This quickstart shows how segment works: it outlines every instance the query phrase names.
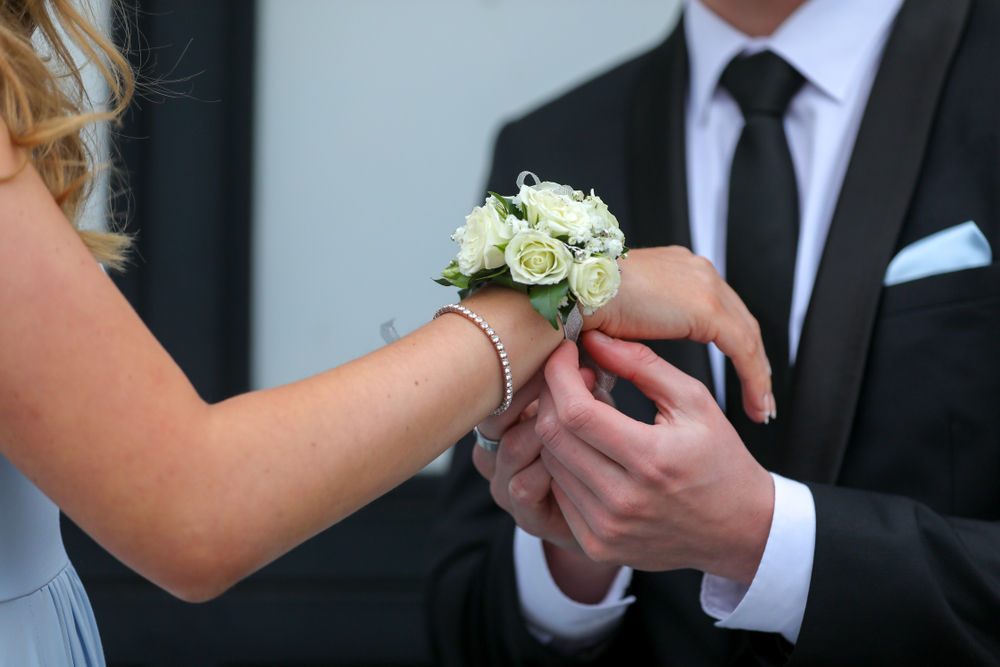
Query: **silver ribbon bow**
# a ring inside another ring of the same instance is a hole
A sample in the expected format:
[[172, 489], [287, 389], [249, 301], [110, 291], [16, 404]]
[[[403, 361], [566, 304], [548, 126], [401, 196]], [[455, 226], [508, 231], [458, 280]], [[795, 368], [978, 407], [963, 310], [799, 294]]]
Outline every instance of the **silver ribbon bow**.
[[[618, 376], [605, 370], [598, 365], [582, 346], [579, 347], [580, 363], [584, 366], [590, 368], [595, 372], [596, 380], [596, 387], [607, 393], [611, 392], [616, 383]], [[583, 317], [578, 308], [573, 308], [568, 317], [564, 329], [565, 338], [576, 343], [582, 330], [583, 322]]]
[[[541, 184], [539, 177], [532, 172], [528, 171], [524, 171], [519, 174], [516, 184], [519, 191], [523, 186], [528, 175], [534, 179], [535, 183], [532, 187], [536, 187]], [[562, 185], [554, 190], [553, 191], [554, 193], [559, 195], [573, 197], [574, 191], [570, 185]]]

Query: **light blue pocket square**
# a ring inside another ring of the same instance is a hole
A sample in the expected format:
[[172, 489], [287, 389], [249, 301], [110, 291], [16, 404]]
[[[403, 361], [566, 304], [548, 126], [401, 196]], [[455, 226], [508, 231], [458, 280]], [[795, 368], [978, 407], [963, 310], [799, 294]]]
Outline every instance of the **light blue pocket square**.
[[915, 242], [902, 249], [890, 263], [884, 278], [884, 285], [889, 286], [943, 273], [990, 265], [992, 261], [992, 252], [988, 241], [973, 220], [965, 223], [946, 229]]

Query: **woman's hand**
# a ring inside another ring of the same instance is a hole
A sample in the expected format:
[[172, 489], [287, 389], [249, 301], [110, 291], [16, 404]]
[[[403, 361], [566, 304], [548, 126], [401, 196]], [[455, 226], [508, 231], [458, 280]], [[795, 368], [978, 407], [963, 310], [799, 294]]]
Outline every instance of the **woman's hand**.
[[744, 409], [752, 421], [763, 422], [775, 414], [776, 407], [771, 388], [770, 366], [762, 342], [759, 325], [740, 298], [720, 276], [709, 261], [680, 246], [630, 250], [627, 259], [619, 260], [622, 273], [622, 284], [617, 296], [591, 316], [585, 317], [584, 330], [598, 329], [611, 337], [634, 340], [689, 339], [704, 343], [712, 342], [731, 359], [742, 383]]
[[[515, 396], [510, 409], [499, 416], [489, 417], [479, 425], [480, 433], [489, 439], [503, 440], [497, 452], [490, 452], [478, 446], [473, 448], [473, 462], [480, 474], [489, 481], [491, 494], [495, 502], [513, 517], [522, 530], [543, 540], [550, 573], [562, 592], [575, 601], [586, 604], [597, 604], [603, 599], [619, 569], [617, 565], [596, 563], [587, 556], [577, 541], [552, 491], [553, 479], [541, 458], [542, 442], [535, 432], [538, 398], [544, 387], [543, 371], [539, 371]], [[612, 404], [611, 396], [594, 387], [594, 373], [584, 367], [580, 372], [588, 387], [600, 401]]]

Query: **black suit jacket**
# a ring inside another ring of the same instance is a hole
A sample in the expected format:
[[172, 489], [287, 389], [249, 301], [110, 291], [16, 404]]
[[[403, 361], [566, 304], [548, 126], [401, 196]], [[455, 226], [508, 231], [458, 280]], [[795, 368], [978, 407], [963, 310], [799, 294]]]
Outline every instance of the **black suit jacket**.
[[[764, 663], [814, 665], [1000, 664], [1000, 308], [1000, 264], [929, 277], [886, 288], [881, 285], [889, 261], [903, 247], [930, 234], [973, 219], [996, 251], [1000, 250], [1000, 0], [907, 0], [894, 26], [864, 116], [826, 244], [802, 334], [793, 381], [793, 403], [778, 414], [789, 444], [774, 466], [778, 473], [809, 483], [817, 506], [817, 539], [811, 587], [800, 636], [793, 650], [775, 635], [716, 629], [699, 604], [700, 572], [635, 573], [631, 590], [637, 597], [618, 633], [586, 654], [569, 658], [534, 641], [519, 613], [512, 554], [513, 521], [493, 504], [486, 485], [471, 465], [469, 438], [459, 446], [447, 483], [437, 535], [439, 561], [432, 577], [429, 604], [433, 642], [443, 665], [501, 665], [562, 663], [715, 665]], [[528, 168], [546, 179], [596, 189], [618, 215], [630, 246], [690, 245], [684, 143], [684, 107], [688, 67], [682, 29], [677, 29], [660, 47], [597, 78], [501, 130], [488, 189], [509, 191], [518, 172]], [[711, 384], [706, 349], [692, 342], [651, 344], [669, 362]], [[654, 413], [650, 402], [625, 383], [616, 392], [621, 410], [648, 422]]]

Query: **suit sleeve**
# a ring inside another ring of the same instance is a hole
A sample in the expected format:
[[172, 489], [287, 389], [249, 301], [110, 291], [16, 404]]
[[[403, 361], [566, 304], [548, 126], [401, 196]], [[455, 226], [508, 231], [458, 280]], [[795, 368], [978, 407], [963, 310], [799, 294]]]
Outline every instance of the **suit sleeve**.
[[791, 655], [790, 665], [901, 665], [934, 664], [1000, 665], [1000, 523], [945, 517], [930, 510], [926, 505], [903, 497], [816, 484], [811, 486], [817, 510], [816, 551], [809, 599], [797, 645]]

